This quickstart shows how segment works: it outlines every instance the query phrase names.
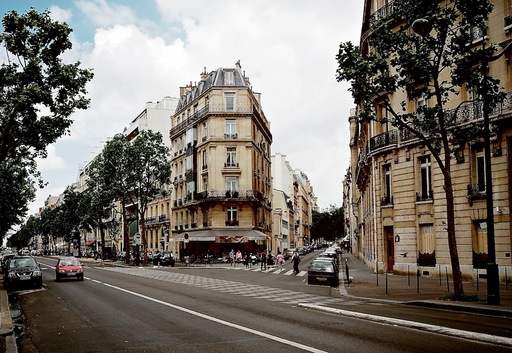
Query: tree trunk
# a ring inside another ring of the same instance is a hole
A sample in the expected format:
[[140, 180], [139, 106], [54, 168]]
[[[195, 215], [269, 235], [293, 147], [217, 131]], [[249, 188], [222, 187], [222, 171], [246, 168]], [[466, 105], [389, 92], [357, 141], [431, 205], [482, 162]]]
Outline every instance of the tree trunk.
[[130, 264], [131, 256], [131, 250], [130, 245], [129, 232], [127, 220], [126, 215], [125, 202], [122, 202], [121, 206], [122, 208], [123, 231], [124, 250], [125, 252], [125, 264], [129, 265]]
[[462, 276], [458, 254], [455, 226], [454, 199], [452, 184], [450, 178], [445, 177], [445, 186], [447, 225], [448, 241], [452, 270], [454, 293], [457, 298], [464, 295]]

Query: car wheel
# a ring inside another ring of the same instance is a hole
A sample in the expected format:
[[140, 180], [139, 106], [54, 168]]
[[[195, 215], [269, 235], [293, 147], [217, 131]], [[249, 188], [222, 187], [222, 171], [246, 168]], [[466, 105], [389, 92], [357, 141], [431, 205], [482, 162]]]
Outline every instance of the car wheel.
[[85, 280], [84, 279], [84, 275], [82, 275], [84, 274], [80, 275], [78, 279], [81, 281]]
[[56, 281], [59, 282], [61, 279], [59, 275], [57, 273], [56, 277]]

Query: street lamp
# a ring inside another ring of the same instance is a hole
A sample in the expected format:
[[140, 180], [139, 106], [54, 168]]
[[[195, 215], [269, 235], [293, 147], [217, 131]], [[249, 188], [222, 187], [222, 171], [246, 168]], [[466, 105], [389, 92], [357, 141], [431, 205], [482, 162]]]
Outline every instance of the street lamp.
[[[487, 304], [500, 305], [499, 269], [496, 261], [495, 238], [495, 232], [493, 210], [493, 202], [491, 157], [490, 148], [491, 150], [490, 135], [489, 106], [487, 96], [487, 68], [489, 63], [498, 59], [508, 51], [512, 44], [512, 42], [505, 47], [502, 52], [494, 56], [489, 57], [485, 55], [486, 43], [488, 37], [484, 37], [482, 41], [482, 56], [481, 60], [483, 81], [482, 79], [483, 117], [484, 149], [486, 202], [487, 218], [487, 232], [488, 260], [486, 265], [487, 273]], [[411, 26], [414, 32], [423, 37], [429, 34], [432, 29], [432, 25], [428, 19], [418, 19], [413, 22]]]

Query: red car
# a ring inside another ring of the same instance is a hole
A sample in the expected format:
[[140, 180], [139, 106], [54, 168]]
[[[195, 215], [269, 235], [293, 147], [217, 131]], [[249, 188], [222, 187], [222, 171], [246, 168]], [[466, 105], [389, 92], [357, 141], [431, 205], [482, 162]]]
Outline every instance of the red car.
[[75, 278], [82, 281], [84, 280], [84, 271], [83, 267], [81, 263], [77, 258], [71, 256], [69, 257], [62, 257], [58, 260], [55, 271], [56, 271], [56, 281], [59, 281], [64, 278]]

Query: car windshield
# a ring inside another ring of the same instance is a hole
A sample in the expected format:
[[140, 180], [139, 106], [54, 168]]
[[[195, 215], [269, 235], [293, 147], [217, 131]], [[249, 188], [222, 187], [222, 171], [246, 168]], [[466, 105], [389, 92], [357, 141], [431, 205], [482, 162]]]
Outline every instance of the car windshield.
[[79, 259], [73, 258], [68, 258], [66, 259], [61, 259], [59, 263], [60, 266], [79, 266], [80, 264], [78, 260]]
[[15, 258], [10, 261], [10, 268], [28, 267], [32, 267], [37, 266], [35, 260], [32, 258]]
[[321, 271], [330, 272], [334, 271], [334, 267], [333, 267], [332, 263], [321, 261], [317, 262], [312, 262], [310, 265], [310, 269], [316, 271]]

